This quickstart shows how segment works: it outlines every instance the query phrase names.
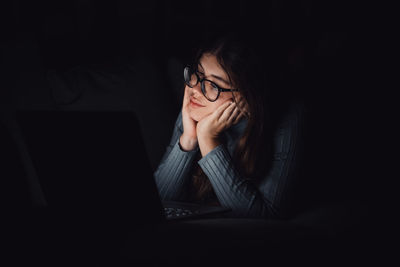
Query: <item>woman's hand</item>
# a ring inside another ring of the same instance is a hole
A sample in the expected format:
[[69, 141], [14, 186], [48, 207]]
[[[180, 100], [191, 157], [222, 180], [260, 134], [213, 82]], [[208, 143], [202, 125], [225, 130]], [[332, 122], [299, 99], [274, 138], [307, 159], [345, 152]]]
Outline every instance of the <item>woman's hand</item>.
[[226, 130], [239, 121], [244, 115], [247, 109], [245, 109], [245, 102], [242, 100], [237, 104], [231, 101], [227, 101], [220, 106], [211, 114], [207, 116], [197, 123], [197, 133], [198, 141], [202, 155], [203, 156], [212, 150], [220, 144], [219, 140], [219, 136], [222, 132]]
[[248, 118], [250, 117], [249, 106], [247, 102], [243, 97], [241, 94], [236, 94], [234, 98], [236, 101], [240, 110], [243, 114], [245, 116]]
[[189, 88], [188, 86], [185, 86], [185, 91], [183, 100], [182, 111], [182, 112], [183, 134], [181, 136], [179, 141], [182, 149], [186, 151], [194, 150], [198, 143], [197, 136], [196, 128], [197, 122], [192, 119], [189, 114], [190, 95]]

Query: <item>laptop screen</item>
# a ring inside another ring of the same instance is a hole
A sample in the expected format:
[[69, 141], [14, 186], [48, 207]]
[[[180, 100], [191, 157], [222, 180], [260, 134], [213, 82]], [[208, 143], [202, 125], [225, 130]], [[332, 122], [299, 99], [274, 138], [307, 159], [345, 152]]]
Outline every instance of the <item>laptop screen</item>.
[[41, 184], [49, 208], [56, 211], [84, 214], [99, 215], [105, 218], [120, 218], [131, 221], [139, 220], [156, 221], [162, 219], [162, 207], [142, 138], [140, 126], [134, 113], [129, 111], [19, 111], [16, 116]]

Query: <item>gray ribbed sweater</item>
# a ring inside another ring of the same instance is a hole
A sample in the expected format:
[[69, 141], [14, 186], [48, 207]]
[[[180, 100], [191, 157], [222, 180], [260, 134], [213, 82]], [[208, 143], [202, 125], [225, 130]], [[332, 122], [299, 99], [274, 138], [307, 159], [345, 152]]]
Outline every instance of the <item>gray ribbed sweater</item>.
[[198, 161], [194, 162], [199, 149], [198, 147], [192, 151], [185, 152], [180, 148], [179, 139], [183, 131], [181, 112], [177, 118], [171, 140], [159, 165], [154, 174], [157, 186], [162, 200], [185, 201], [184, 197], [190, 177], [189, 173], [194, 164], [198, 164], [210, 180], [216, 195], [221, 205], [232, 209], [232, 215], [242, 217], [257, 217], [272, 218], [278, 216], [283, 205], [283, 198], [286, 193], [291, 174], [291, 170], [294, 162], [294, 150], [296, 138], [292, 137], [297, 134], [297, 119], [284, 122], [286, 130], [281, 126], [274, 137], [274, 160], [271, 167], [266, 176], [257, 185], [245, 177], [240, 176], [236, 170], [232, 160], [233, 151], [247, 124], [247, 120], [243, 119], [237, 124], [224, 132], [227, 142], [218, 146]]

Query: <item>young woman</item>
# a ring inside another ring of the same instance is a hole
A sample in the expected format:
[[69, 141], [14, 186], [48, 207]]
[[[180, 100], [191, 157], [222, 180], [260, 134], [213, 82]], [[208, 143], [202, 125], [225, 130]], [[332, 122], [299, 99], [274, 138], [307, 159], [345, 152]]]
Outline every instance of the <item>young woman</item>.
[[[274, 137], [269, 105], [272, 101], [270, 91], [267, 69], [263, 61], [245, 39], [231, 34], [203, 47], [198, 53], [194, 65], [184, 68], [185, 88], [182, 110], [177, 119], [171, 141], [155, 173], [156, 181], [162, 200], [170, 200], [192, 202], [208, 205], [219, 205], [231, 208], [233, 216], [282, 218], [285, 195], [294, 160], [293, 156], [294, 144], [288, 145], [293, 138], [293, 131], [289, 131]], [[272, 143], [287, 144], [273, 147]], [[280, 158], [275, 155], [286, 155]]]

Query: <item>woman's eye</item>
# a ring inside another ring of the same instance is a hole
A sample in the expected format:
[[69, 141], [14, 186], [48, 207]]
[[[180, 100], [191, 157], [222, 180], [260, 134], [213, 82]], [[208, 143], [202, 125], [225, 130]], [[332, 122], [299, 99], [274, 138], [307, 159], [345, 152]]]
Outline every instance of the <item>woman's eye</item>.
[[216, 85], [212, 83], [212, 86], [213, 90], [218, 91], [219, 89], [220, 88]]
[[197, 72], [198, 76], [201, 78], [205, 77], [204, 76], [204, 73], [202, 73], [198, 71]]

